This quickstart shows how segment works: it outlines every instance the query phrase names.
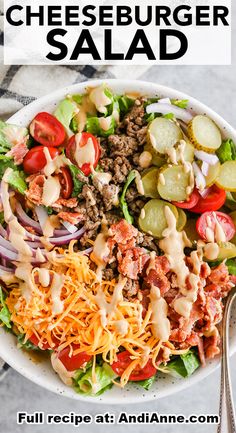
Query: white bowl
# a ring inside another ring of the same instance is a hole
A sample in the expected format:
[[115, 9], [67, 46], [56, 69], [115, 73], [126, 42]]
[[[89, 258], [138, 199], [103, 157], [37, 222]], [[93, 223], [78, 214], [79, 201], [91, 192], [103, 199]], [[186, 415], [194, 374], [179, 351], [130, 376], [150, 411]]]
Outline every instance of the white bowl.
[[[45, 361], [38, 363], [32, 362], [30, 353], [24, 352], [16, 348], [16, 339], [14, 336], [0, 328], [0, 355], [9, 365], [31, 381], [51, 391], [64, 396], [79, 400], [96, 403], [116, 404], [133, 403], [148, 401], [167, 396], [184, 389], [204, 378], [214, 371], [219, 365], [219, 358], [209, 362], [205, 368], [199, 368], [189, 379], [179, 379], [160, 374], [154, 386], [148, 391], [134, 385], [129, 385], [123, 390], [114, 386], [111, 390], [98, 397], [87, 397], [75, 393], [73, 389], [68, 387], [62, 383], [51, 367], [49, 361]], [[231, 137], [236, 143], [236, 131], [221, 117], [209, 108], [195, 99], [187, 95], [173, 89], [155, 84], [141, 81], [115, 80], [106, 80], [106, 83], [117, 93], [121, 94], [125, 92], [138, 92], [143, 95], [152, 96], [158, 96], [182, 99], [188, 99], [190, 108], [196, 113], [207, 114], [216, 122], [221, 129], [224, 136]], [[88, 82], [80, 83], [61, 89], [37, 100], [22, 109], [9, 119], [9, 121], [18, 125], [27, 126], [34, 116], [41, 111], [47, 111], [52, 112], [59, 101], [67, 94], [80, 93], [84, 93], [87, 85], [94, 86], [101, 84], [105, 80], [94, 80]], [[231, 353], [236, 352], [236, 333], [233, 327], [236, 320], [236, 307], [232, 313], [231, 327], [230, 332], [230, 341]]]

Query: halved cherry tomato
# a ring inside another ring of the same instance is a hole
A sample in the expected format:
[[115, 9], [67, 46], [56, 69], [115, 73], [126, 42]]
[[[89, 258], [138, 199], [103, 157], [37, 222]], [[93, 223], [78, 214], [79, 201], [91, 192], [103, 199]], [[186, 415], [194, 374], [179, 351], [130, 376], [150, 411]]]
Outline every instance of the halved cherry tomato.
[[234, 236], [236, 232], [236, 229], [233, 221], [231, 217], [228, 215], [222, 212], [204, 212], [198, 219], [196, 223], [196, 228], [198, 233], [203, 240], [207, 241], [207, 239], [206, 230], [209, 226], [215, 234], [216, 220], [216, 219], [221, 226], [225, 234], [226, 241], [227, 241], [231, 240]]
[[[30, 342], [36, 346], [38, 346], [39, 341], [38, 337], [34, 334], [33, 333], [29, 339]], [[47, 350], [51, 348], [47, 341], [43, 342], [43, 343], [40, 348], [42, 350]]]
[[[70, 356], [70, 348], [69, 346], [64, 349], [58, 353], [58, 357], [67, 370], [68, 371], [73, 371], [80, 368], [83, 364], [87, 363], [93, 357], [84, 352], [78, 353], [80, 354]], [[73, 348], [74, 351], [80, 347], [77, 345], [72, 344]]]
[[60, 169], [60, 173], [58, 174], [61, 186], [62, 186], [61, 192], [61, 196], [65, 199], [68, 199], [71, 195], [73, 188], [73, 182], [71, 174], [68, 168], [66, 167], [61, 167]]
[[[28, 152], [24, 158], [23, 163], [23, 165], [25, 173], [29, 174], [33, 174], [38, 172], [43, 169], [47, 162], [46, 157], [44, 153], [44, 146], [36, 146], [31, 149]], [[59, 150], [53, 147], [48, 147], [48, 150], [52, 159], [56, 157], [55, 156], [59, 154]]]
[[226, 198], [226, 192], [215, 185], [213, 185], [210, 189], [208, 194], [205, 198], [201, 197], [199, 199], [197, 203], [194, 207], [189, 210], [192, 212], [197, 213], [201, 213], [211, 211], [216, 211], [222, 207], [225, 202]]
[[52, 115], [46, 112], [39, 112], [32, 121], [29, 128], [31, 136], [39, 143], [45, 146], [50, 146], [57, 147], [61, 145], [65, 141], [66, 137], [66, 133], [64, 128], [62, 124]]
[[172, 202], [174, 205], [180, 208], [185, 209], [190, 209], [197, 205], [198, 202], [200, 198], [200, 195], [196, 189], [194, 189], [188, 200], [184, 201], [185, 202]]
[[[140, 367], [136, 367], [133, 371], [129, 378], [130, 381], [138, 381], [147, 379], [155, 375], [157, 370], [156, 369], [152, 364], [151, 360], [149, 360], [146, 365], [142, 368]], [[132, 360], [130, 357], [130, 353], [127, 351], [123, 351], [117, 355], [118, 360], [111, 365], [112, 368], [115, 373], [119, 376], [121, 376], [125, 370], [130, 364]]]
[[93, 144], [95, 153], [93, 166], [94, 168], [97, 166], [101, 153], [101, 149], [99, 144], [98, 141], [95, 136], [91, 134], [86, 132], [82, 132], [80, 135], [80, 139], [79, 143], [76, 142], [75, 135], [71, 137], [67, 145], [66, 150], [66, 155], [68, 159], [70, 159], [73, 164], [77, 165], [83, 173], [87, 176], [91, 173], [91, 168], [90, 163], [85, 163], [81, 166], [78, 161], [77, 162], [75, 158], [76, 146], [79, 145], [80, 147], [84, 147], [87, 143], [90, 137], [90, 139], [92, 139]]

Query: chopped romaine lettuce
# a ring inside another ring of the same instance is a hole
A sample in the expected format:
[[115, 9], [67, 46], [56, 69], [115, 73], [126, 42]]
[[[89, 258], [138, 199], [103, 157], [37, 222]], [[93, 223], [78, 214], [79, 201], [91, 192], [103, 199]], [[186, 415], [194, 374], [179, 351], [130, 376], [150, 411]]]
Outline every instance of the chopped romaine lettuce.
[[74, 116], [71, 121], [70, 124], [70, 128], [75, 134], [78, 133], [79, 130], [78, 125], [77, 116]]
[[25, 174], [23, 171], [13, 170], [8, 176], [8, 184], [12, 187], [18, 191], [22, 194], [24, 194], [25, 190], [27, 189], [27, 185], [25, 181]]
[[120, 206], [127, 222], [131, 224], [133, 223], [133, 218], [130, 214], [129, 212], [127, 203], [125, 198], [126, 194], [128, 188], [135, 178], [136, 177], [136, 173], [135, 170], [131, 170], [127, 178], [127, 180], [124, 186], [120, 199]]
[[28, 132], [27, 128], [23, 127], [21, 127], [1, 121], [0, 122], [0, 153], [5, 153], [9, 151], [12, 147], [16, 143], [21, 141], [27, 136]]
[[86, 127], [86, 131], [94, 135], [98, 136], [107, 137], [115, 132], [116, 123], [114, 118], [112, 114], [108, 117], [89, 117], [87, 118]]
[[121, 96], [117, 96], [116, 99], [118, 103], [119, 106], [119, 110], [121, 114], [121, 116], [124, 116], [130, 109], [134, 104], [134, 99], [132, 99], [125, 95]]
[[184, 109], [187, 108], [188, 104], [189, 101], [186, 98], [185, 100], [171, 99], [171, 102], [172, 104]]
[[76, 392], [88, 395], [100, 395], [106, 390], [112, 387], [113, 383], [112, 380], [115, 379], [116, 375], [108, 364], [104, 363], [102, 364], [104, 365], [95, 367], [96, 383], [94, 384], [92, 380], [92, 367], [90, 367], [84, 374], [81, 368], [74, 378], [74, 388]]
[[108, 108], [113, 102], [113, 95], [111, 91], [103, 85], [101, 85], [91, 90], [89, 97], [91, 101], [95, 106], [97, 111], [102, 114], [106, 116], [107, 116], [108, 112]]
[[83, 99], [83, 95], [81, 94], [73, 94], [72, 96], [73, 102], [74, 100], [77, 104], [81, 104]]
[[72, 100], [68, 99], [63, 99], [59, 104], [54, 113], [54, 116], [60, 121], [67, 131], [68, 132], [70, 132], [70, 127], [71, 121], [75, 114], [77, 109], [77, 107], [76, 103]]
[[71, 164], [67, 167], [69, 167], [72, 177], [73, 181], [73, 191], [71, 196], [73, 197], [77, 197], [82, 190], [84, 183], [79, 180], [78, 177], [79, 173], [80, 174], [84, 175], [83, 174], [79, 168], [72, 164]]
[[6, 327], [10, 329], [11, 327], [11, 314], [5, 302], [5, 297], [1, 287], [0, 288], [0, 322], [4, 324]]
[[156, 377], [156, 375], [153, 376], [147, 379], [139, 381], [133, 382], [136, 384], [142, 386], [145, 390], [149, 390], [152, 386], [155, 381]]
[[232, 160], [236, 160], [236, 146], [232, 139], [228, 139], [223, 141], [220, 147], [216, 152], [217, 155], [221, 163]]
[[171, 374], [181, 376], [186, 378], [193, 374], [194, 371], [200, 366], [200, 362], [198, 357], [196, 353], [191, 350], [189, 350], [186, 354], [174, 357], [174, 359], [169, 361], [165, 367], [165, 369], [169, 371]]
[[169, 112], [171, 113], [168, 113], [162, 116], [167, 119], [171, 119], [171, 120], [175, 118], [173, 117], [175, 117], [173, 113]]
[[16, 167], [12, 158], [8, 157], [7, 157], [4, 155], [0, 155], [0, 178], [2, 178], [7, 168], [12, 168], [13, 170], [17, 168]]

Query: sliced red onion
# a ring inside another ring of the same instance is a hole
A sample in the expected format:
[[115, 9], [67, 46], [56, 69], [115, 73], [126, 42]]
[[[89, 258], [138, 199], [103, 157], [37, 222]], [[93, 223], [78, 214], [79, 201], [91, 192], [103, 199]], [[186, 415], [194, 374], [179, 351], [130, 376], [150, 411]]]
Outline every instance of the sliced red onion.
[[5, 239], [0, 235], [0, 245], [4, 247], [13, 252], [17, 252], [17, 251], [12, 245], [10, 241], [9, 243], [9, 241]]
[[68, 232], [73, 233], [74, 233], [79, 229], [74, 225], [72, 224], [67, 221], [63, 221], [62, 223], [68, 231]]
[[205, 189], [206, 185], [206, 181], [204, 176], [203, 175], [201, 170], [197, 164], [195, 163], [197, 162], [193, 162], [192, 165], [195, 177], [195, 180], [197, 189], [201, 191]]
[[195, 150], [194, 153], [197, 159], [198, 158], [200, 160], [205, 162], [209, 164], [210, 165], [214, 165], [219, 161], [218, 157], [214, 154], [210, 154], [204, 151], [200, 150]]
[[24, 225], [29, 226], [33, 228], [40, 234], [42, 234], [42, 230], [40, 224], [28, 216], [26, 212], [23, 209], [20, 203], [18, 201], [16, 204], [16, 212], [18, 217], [20, 221]]
[[54, 244], [55, 245], [60, 245], [67, 244], [72, 240], [76, 240], [80, 238], [85, 232], [86, 231], [85, 227], [82, 227], [82, 228], [78, 230], [74, 233], [69, 234], [69, 235], [58, 237], [54, 237], [49, 239], [50, 243]]
[[155, 103], [151, 104], [146, 107], [146, 111], [148, 114], [153, 113], [160, 113], [165, 115], [166, 114], [173, 113], [177, 119], [179, 119], [186, 123], [189, 123], [192, 119], [193, 117], [191, 113], [187, 110], [176, 106], [163, 103]]
[[89, 247], [91, 248], [88, 248], [82, 251], [78, 251], [80, 252], [84, 255], [88, 255], [93, 251], [93, 247]]
[[203, 161], [202, 163], [201, 170], [204, 176], [207, 176], [209, 171], [209, 164], [207, 162]]
[[[19, 202], [17, 202], [16, 207], [17, 216], [23, 225], [32, 227], [33, 228], [37, 231], [37, 233], [42, 235], [42, 229], [39, 223], [29, 217], [23, 209]], [[64, 229], [57, 229], [55, 230], [54, 231], [54, 236], [63, 236], [69, 234], [68, 230]], [[34, 235], [35, 237], [38, 235]]]
[[8, 234], [7, 236], [7, 232], [1, 224], [0, 225], [0, 235], [5, 238], [7, 238]]
[[37, 241], [26, 241], [29, 247], [33, 249], [35, 249], [40, 248], [40, 249], [44, 248], [43, 244], [41, 242]]
[[201, 191], [202, 190], [199, 190], [199, 194], [200, 194], [202, 198], [206, 198], [207, 197], [209, 193], [211, 188], [209, 187], [210, 188], [205, 188], [205, 189]]
[[10, 274], [14, 273], [14, 269], [9, 267], [1, 266], [0, 264], [0, 276], [4, 274], [5, 273], [12, 273]]

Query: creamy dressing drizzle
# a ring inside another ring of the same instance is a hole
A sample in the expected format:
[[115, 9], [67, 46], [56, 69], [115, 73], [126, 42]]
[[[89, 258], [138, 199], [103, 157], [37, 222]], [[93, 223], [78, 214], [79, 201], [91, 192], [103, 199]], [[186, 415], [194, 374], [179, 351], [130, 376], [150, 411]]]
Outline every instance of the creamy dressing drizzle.
[[153, 285], [152, 284], [150, 292], [150, 298], [152, 313], [151, 320], [152, 318], [152, 334], [157, 338], [164, 342], [169, 340], [170, 333], [170, 323], [167, 317], [168, 307], [167, 303], [163, 297], [161, 297], [159, 288]]
[[75, 148], [74, 157], [77, 163], [80, 168], [85, 164], [89, 164], [93, 167], [95, 160], [95, 151], [93, 143], [93, 141], [90, 137], [87, 142], [84, 146], [80, 146], [81, 137], [81, 133], [79, 133], [75, 135], [75, 140], [76, 144]]
[[114, 322], [114, 325], [117, 332], [119, 334], [122, 336], [126, 335], [128, 331], [128, 327], [129, 327], [127, 320], [123, 319], [122, 320], [118, 320]]
[[114, 287], [112, 298], [110, 303], [107, 302], [102, 287], [100, 286], [96, 295], [95, 294], [95, 299], [98, 306], [100, 310], [101, 322], [102, 326], [106, 328], [108, 316], [111, 316], [115, 311], [118, 304], [123, 300], [123, 296], [122, 292], [128, 279], [120, 276], [118, 281]]
[[105, 269], [106, 265], [106, 260], [108, 257], [110, 253], [110, 249], [107, 243], [107, 240], [109, 236], [109, 231], [107, 225], [107, 223], [104, 219], [102, 222], [102, 229], [101, 233], [98, 234], [96, 238], [93, 246], [93, 250], [90, 256], [91, 260], [96, 263], [97, 267], [97, 273], [96, 271], [98, 281], [102, 281], [102, 271]]
[[160, 173], [159, 178], [160, 184], [164, 186], [165, 186], [165, 178], [163, 174], [164, 173]]
[[43, 150], [46, 160], [46, 164], [43, 169], [43, 171], [46, 176], [50, 176], [51, 175], [58, 170], [63, 166], [67, 165], [65, 164], [70, 164], [70, 162], [63, 154], [55, 156], [56, 157], [52, 159], [48, 149], [47, 146], [44, 146]]
[[110, 116], [106, 117], [104, 117], [98, 118], [100, 127], [105, 131], [108, 131], [111, 126], [111, 124], [113, 117], [111, 114]]
[[12, 168], [7, 168], [4, 174], [2, 181], [2, 188], [1, 192], [4, 215], [4, 220], [8, 223], [9, 231], [9, 240], [16, 249], [21, 257], [22, 261], [30, 261], [32, 255], [32, 251], [25, 240], [26, 237], [25, 230], [19, 223], [16, 217], [13, 213], [11, 208], [8, 181], [8, 176], [10, 176], [12, 172]]
[[139, 159], [139, 165], [143, 168], [148, 168], [151, 164], [152, 159], [152, 155], [151, 153], [147, 151], [144, 151], [140, 154]]
[[42, 200], [42, 204], [46, 206], [50, 206], [56, 202], [59, 199], [60, 195], [61, 187], [60, 182], [57, 176], [54, 177], [50, 176], [45, 180], [43, 188]]
[[225, 242], [226, 240], [226, 236], [222, 226], [218, 220], [216, 215], [214, 211], [213, 213], [212, 213], [215, 225], [213, 229], [213, 222], [210, 216], [208, 215], [206, 219], [207, 225], [205, 233], [207, 241], [212, 243], [219, 242]]
[[112, 100], [105, 94], [104, 90], [104, 86], [100, 86], [95, 88], [94, 88], [90, 91], [89, 96], [90, 99], [95, 106], [97, 110], [101, 113], [106, 114], [107, 109], [106, 106], [110, 104], [111, 104]]
[[54, 273], [52, 282], [51, 287], [52, 308], [52, 313], [55, 314], [61, 314], [64, 308], [64, 304], [62, 300], [61, 302], [60, 296], [61, 298], [61, 291], [63, 287], [65, 279], [64, 280], [64, 275], [56, 273]]
[[140, 174], [136, 169], [135, 172], [135, 181], [136, 187], [138, 191], [141, 195], [144, 195], [145, 191], [144, 190], [142, 179]]
[[15, 276], [21, 280], [22, 280], [19, 285], [22, 295], [26, 302], [27, 304], [31, 299], [33, 291], [38, 291], [37, 287], [35, 284], [32, 274], [32, 265], [28, 263], [20, 263], [16, 265]]

